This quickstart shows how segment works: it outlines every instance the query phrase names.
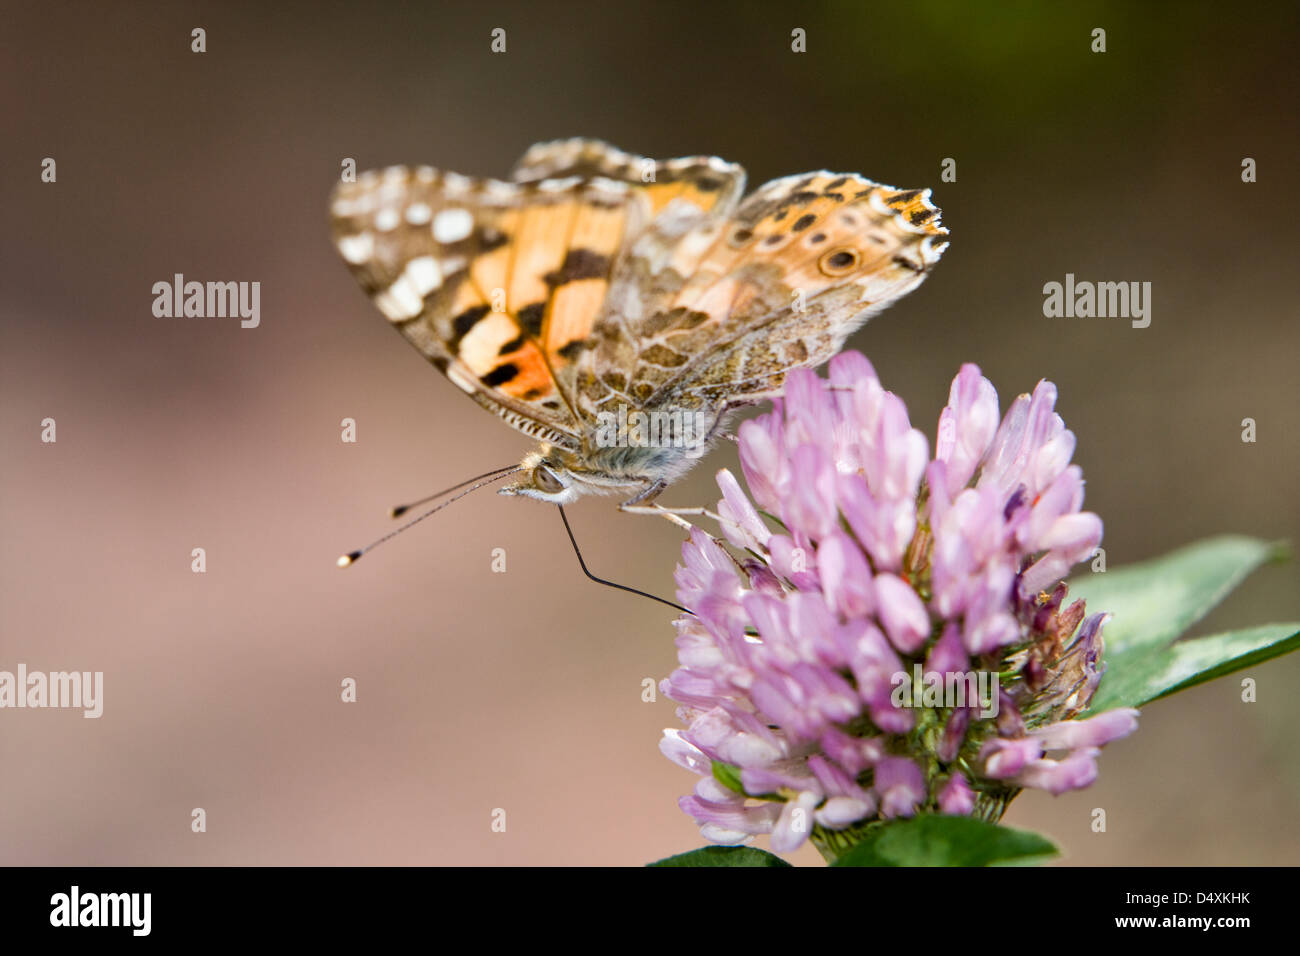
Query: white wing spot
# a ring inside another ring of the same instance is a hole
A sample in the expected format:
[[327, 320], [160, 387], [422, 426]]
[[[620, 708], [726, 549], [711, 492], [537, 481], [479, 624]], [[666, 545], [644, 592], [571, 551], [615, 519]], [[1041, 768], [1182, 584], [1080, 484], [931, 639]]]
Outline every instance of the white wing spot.
[[882, 216], [893, 219], [896, 215], [895, 211], [886, 204], [881, 191], [877, 190], [872, 192], [868, 198], [868, 202], [871, 208]]
[[596, 176], [589, 180], [587, 184], [589, 188], [603, 190], [613, 193], [625, 193], [629, 186], [625, 183], [610, 179], [606, 177]]
[[368, 260], [372, 257], [374, 248], [373, 236], [369, 231], [358, 235], [342, 237], [337, 242], [340, 253], [346, 261], [352, 264], [359, 264]]
[[432, 230], [435, 240], [444, 244], [456, 242], [467, 237], [471, 232], [473, 225], [473, 218], [469, 211], [464, 209], [455, 208], [442, 210], [434, 217]]
[[431, 218], [432, 214], [431, 208], [425, 203], [421, 202], [416, 202], [407, 207], [405, 211], [405, 218], [408, 223], [414, 226], [419, 226], [429, 222]]
[[443, 182], [445, 191], [448, 196], [461, 195], [470, 191], [474, 184], [473, 180], [465, 176], [452, 172], [447, 172], [443, 178]]
[[487, 180], [484, 185], [484, 192], [491, 199], [501, 201], [510, 201], [518, 197], [520, 191], [517, 185], [496, 180]]
[[400, 218], [396, 209], [390, 207], [380, 210], [375, 217], [375, 225], [378, 230], [386, 232], [392, 230], [398, 225]]
[[929, 237], [922, 242], [921, 247], [921, 251], [922, 257], [926, 263], [931, 264], [937, 262], [949, 244], [947, 240], [938, 240], [934, 237]]
[[386, 290], [376, 295], [374, 299], [376, 305], [386, 317], [395, 322], [413, 318], [420, 314], [423, 309], [423, 299], [412, 284], [403, 275]]
[[442, 283], [442, 274], [437, 262], [432, 256], [421, 256], [410, 261], [405, 268], [403, 276], [406, 282], [414, 288], [421, 298], [440, 287]]
[[538, 191], [549, 193], [558, 193], [566, 191], [576, 186], [582, 181], [580, 177], [573, 176], [564, 178], [543, 180], [537, 184]]

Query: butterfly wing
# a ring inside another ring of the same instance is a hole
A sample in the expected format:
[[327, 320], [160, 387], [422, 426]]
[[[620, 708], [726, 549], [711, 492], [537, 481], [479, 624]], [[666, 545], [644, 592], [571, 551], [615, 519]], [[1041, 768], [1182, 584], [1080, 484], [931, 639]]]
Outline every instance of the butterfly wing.
[[537, 145], [525, 154], [509, 182], [472, 179], [427, 168], [394, 167], [339, 186], [332, 201], [334, 241], [360, 283], [394, 325], [460, 388], [521, 431], [577, 452], [588, 446], [597, 414], [621, 402], [635, 408], [705, 409], [716, 417], [728, 407], [751, 402], [779, 388], [789, 368], [822, 364], [869, 317], [919, 284], [947, 245], [928, 191], [892, 189], [854, 175], [820, 173], [775, 180], [737, 206], [745, 171], [711, 156], [653, 161], [593, 140], [566, 140]]
[[646, 201], [625, 185], [611, 180], [551, 179], [517, 183], [473, 179], [427, 168], [393, 167], [338, 186], [331, 202], [334, 242], [356, 278], [380, 310], [419, 351], [471, 397], [525, 433], [574, 450], [580, 447], [581, 426], [573, 407], [573, 370], [569, 359], [573, 343], [585, 341], [604, 298], [615, 258], [646, 221]]
[[822, 172], [772, 181], [755, 192], [728, 218], [696, 214], [681, 208], [666, 209], [638, 238], [612, 284], [606, 308], [596, 322], [589, 349], [580, 356], [577, 382], [579, 411], [585, 418], [624, 402], [633, 407], [712, 411], [715, 418], [729, 407], [750, 403], [778, 389], [790, 368], [819, 366], [841, 348], [846, 338], [874, 314], [918, 285], [943, 253], [947, 234], [926, 190], [899, 190], [855, 176]]
[[651, 221], [671, 203], [687, 204], [702, 213], [720, 216], [731, 215], [746, 185], [744, 168], [716, 157], [700, 156], [656, 160], [629, 153], [598, 140], [575, 138], [537, 144], [530, 148], [516, 165], [511, 177], [513, 181], [524, 183], [559, 177], [601, 178], [627, 184], [646, 200]]

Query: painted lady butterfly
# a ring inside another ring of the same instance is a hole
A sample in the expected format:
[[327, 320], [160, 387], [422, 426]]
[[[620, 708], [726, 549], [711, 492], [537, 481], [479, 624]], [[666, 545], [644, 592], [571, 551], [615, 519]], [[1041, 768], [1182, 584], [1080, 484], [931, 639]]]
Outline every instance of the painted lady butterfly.
[[[515, 470], [521, 477], [500, 491], [564, 505], [592, 493], [624, 493], [629, 511], [651, 500], [684, 472], [725, 428], [726, 412], [777, 393], [789, 369], [826, 362], [868, 318], [917, 286], [940, 257], [948, 235], [926, 190], [898, 190], [854, 175], [819, 172], [772, 180], [743, 201], [744, 169], [710, 156], [651, 161], [591, 140], [574, 139], [537, 145], [528, 150], [507, 182], [402, 166], [364, 173], [355, 183], [340, 183], [331, 200], [333, 239], [359, 282], [390, 322], [458, 387], [517, 429], [542, 441]], [[653, 416], [647, 442], [641, 417]]]

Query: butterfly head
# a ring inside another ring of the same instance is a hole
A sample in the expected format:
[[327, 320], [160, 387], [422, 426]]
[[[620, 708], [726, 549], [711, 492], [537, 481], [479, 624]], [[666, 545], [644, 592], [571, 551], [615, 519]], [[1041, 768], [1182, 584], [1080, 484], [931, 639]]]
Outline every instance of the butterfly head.
[[498, 494], [523, 496], [558, 505], [569, 504], [586, 495], [620, 493], [634, 493], [646, 487], [645, 479], [615, 474], [585, 466], [579, 455], [547, 444], [542, 446], [525, 456], [520, 465], [518, 480], [500, 488]]

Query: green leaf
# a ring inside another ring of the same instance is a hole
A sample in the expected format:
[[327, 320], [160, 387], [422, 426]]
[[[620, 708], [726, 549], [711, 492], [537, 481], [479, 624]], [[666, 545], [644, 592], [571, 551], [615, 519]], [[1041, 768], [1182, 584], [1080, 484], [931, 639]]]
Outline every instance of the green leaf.
[[834, 862], [832, 866], [963, 866], [1022, 865], [1037, 863], [1060, 853], [1053, 843], [1038, 834], [1009, 828], [970, 817], [934, 815], [922, 815], [907, 819], [897, 819], [876, 828], [867, 834], [863, 840]]
[[1108, 653], [1109, 668], [1090, 706], [1092, 712], [1127, 706], [1136, 707], [1172, 693], [1287, 653], [1300, 647], [1300, 623], [1269, 625], [1178, 642], [1167, 648], [1132, 652], [1115, 661]]
[[1106, 572], [1081, 575], [1070, 582], [1070, 598], [1085, 598], [1090, 613], [1109, 611], [1113, 616], [1104, 631], [1107, 661], [1133, 650], [1166, 646], [1181, 635], [1226, 597], [1246, 576], [1268, 560], [1283, 557], [1286, 549], [1281, 545], [1241, 536], [1220, 536], [1204, 540], [1149, 561]]
[[791, 865], [776, 855], [756, 848], [739, 846], [710, 846], [669, 857], [647, 865], [651, 867], [790, 867]]
[[1107, 671], [1088, 710], [1093, 713], [1120, 706], [1140, 706], [1155, 699], [1293, 650], [1300, 624], [1278, 624], [1227, 633], [1180, 643], [1173, 642], [1207, 613], [1262, 563], [1285, 556], [1285, 546], [1243, 536], [1221, 536], [1201, 541], [1161, 557], [1113, 571], [1081, 576], [1071, 582], [1071, 597], [1085, 598], [1089, 612], [1107, 611], [1113, 614], [1103, 633]]

